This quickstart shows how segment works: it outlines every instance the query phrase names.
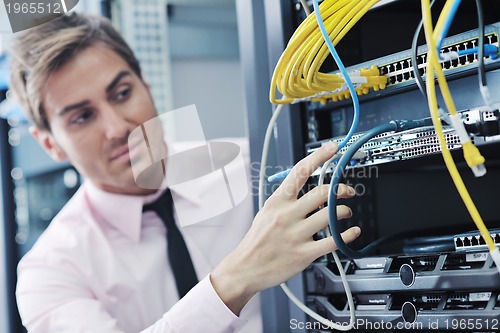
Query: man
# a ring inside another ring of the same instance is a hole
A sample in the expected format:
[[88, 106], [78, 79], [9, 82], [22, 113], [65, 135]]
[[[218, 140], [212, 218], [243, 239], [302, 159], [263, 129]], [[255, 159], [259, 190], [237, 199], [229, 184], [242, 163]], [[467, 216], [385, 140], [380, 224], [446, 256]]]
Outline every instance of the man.
[[[315, 241], [312, 236], [327, 225], [327, 211], [322, 210], [308, 216], [327, 200], [327, 188], [316, 188], [297, 200], [298, 193], [311, 173], [336, 152], [336, 144], [329, 144], [298, 163], [277, 191], [271, 196], [252, 222], [250, 211], [241, 205], [209, 221], [180, 229], [186, 241], [197, 275], [202, 280], [180, 299], [173, 281], [174, 274], [166, 255], [165, 227], [154, 212], [142, 212], [143, 207], [163, 194], [163, 190], [148, 189], [138, 186], [132, 171], [132, 161], [138, 154], [126, 144], [131, 132], [157, 116], [149, 90], [142, 78], [139, 65], [132, 52], [106, 19], [73, 13], [34, 28], [19, 36], [12, 50], [12, 91], [33, 123], [31, 132], [44, 149], [56, 160], [69, 160], [84, 177], [85, 183], [57, 216], [33, 248], [21, 261], [18, 268], [17, 300], [23, 323], [31, 333], [54, 332], [210, 332], [261, 331], [258, 301], [254, 296], [260, 291], [286, 281], [304, 269], [316, 258], [334, 250], [335, 246], [331, 238]], [[344, 233], [345, 241], [352, 241], [360, 234], [359, 228], [351, 228]], [[338, 206], [338, 218], [350, 217], [352, 211], [347, 206]], [[347, 198], [354, 194], [353, 189], [343, 185], [337, 195]], [[156, 177], [158, 169], [149, 176]]]

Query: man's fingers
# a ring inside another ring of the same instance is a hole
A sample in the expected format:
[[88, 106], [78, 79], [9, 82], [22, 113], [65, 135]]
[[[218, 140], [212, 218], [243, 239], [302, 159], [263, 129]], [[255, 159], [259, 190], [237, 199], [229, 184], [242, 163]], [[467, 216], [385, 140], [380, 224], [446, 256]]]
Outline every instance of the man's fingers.
[[[336, 245], [331, 236], [317, 241], [310, 242], [314, 255], [314, 259], [338, 249], [337, 245]], [[361, 233], [361, 228], [355, 226], [348, 229], [341, 234], [342, 238], [345, 243], [349, 243], [355, 240]]]
[[[308, 192], [298, 199], [297, 206], [299, 210], [299, 214], [306, 215], [313, 211], [327, 202], [330, 188], [331, 187], [327, 184], [321, 186], [317, 186]], [[339, 184], [339, 187], [337, 189], [337, 198], [344, 198], [344, 199], [353, 197], [355, 194], [355, 190], [351, 187], [344, 184]]]
[[[328, 225], [328, 209], [329, 208], [325, 207], [312, 215], [303, 221], [304, 235], [311, 236], [318, 232], [324, 228]], [[339, 220], [351, 217], [352, 213], [351, 209], [347, 206], [343, 205], [336, 206], [337, 218]]]
[[298, 199], [295, 205], [297, 209], [298, 214], [305, 217], [305, 216], [318, 208], [326, 203], [328, 199], [329, 185], [323, 185], [321, 186], [317, 186], [308, 192]]
[[[354, 226], [341, 233], [341, 236], [345, 243], [349, 243], [353, 241], [360, 235], [361, 231], [360, 227]], [[337, 248], [336, 244], [335, 247], [336, 248]]]
[[352, 211], [348, 206], [344, 205], [338, 205], [336, 208], [337, 215], [337, 219], [339, 220], [349, 218], [352, 216]]
[[339, 185], [335, 194], [337, 195], [337, 198], [342, 199], [346, 199], [354, 197], [356, 193], [354, 188], [350, 186], [343, 184], [339, 184]]
[[329, 142], [324, 145], [311, 154], [299, 161], [292, 169], [289, 175], [288, 175], [274, 194], [286, 199], [296, 199], [299, 192], [307, 180], [314, 171], [331, 157], [337, 151], [338, 145], [334, 142]]

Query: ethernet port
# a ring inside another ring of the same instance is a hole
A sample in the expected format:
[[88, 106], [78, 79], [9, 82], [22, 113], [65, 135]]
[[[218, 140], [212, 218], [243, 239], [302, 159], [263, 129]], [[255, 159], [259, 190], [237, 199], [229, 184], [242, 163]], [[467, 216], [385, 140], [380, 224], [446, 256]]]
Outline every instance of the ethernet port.
[[455, 243], [456, 248], [462, 248], [464, 246], [463, 242], [461, 238], [456, 238]]
[[498, 35], [494, 34], [490, 34], [492, 35], [487, 36], [488, 42], [491, 44], [498, 43]]
[[479, 236], [479, 244], [482, 245], [486, 245], [486, 243], [483, 237], [484, 236]]
[[500, 244], [500, 234], [496, 234], [494, 238], [495, 245], [496, 244]]
[[464, 237], [464, 245], [465, 247], [469, 247], [471, 246], [471, 242], [469, 238], [468, 237]]
[[477, 237], [473, 236], [471, 239], [471, 245], [473, 246], [477, 246], [479, 245], [479, 241], [478, 241]]

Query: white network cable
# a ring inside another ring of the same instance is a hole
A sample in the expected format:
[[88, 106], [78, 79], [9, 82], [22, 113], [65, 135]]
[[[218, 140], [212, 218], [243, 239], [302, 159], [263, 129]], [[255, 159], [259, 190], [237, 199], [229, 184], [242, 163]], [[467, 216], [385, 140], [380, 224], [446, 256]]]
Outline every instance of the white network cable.
[[300, 0], [302, 7], [303, 8], [306, 15], [307, 16], [308, 16], [312, 13], [311, 12], [306, 0]]
[[[353, 298], [346, 276], [344, 269], [336, 252], [334, 250], [332, 254], [338, 269], [340, 273], [342, 282], [345, 290], [348, 301], [350, 313], [350, 321], [348, 325], [341, 325], [333, 322], [321, 316], [309, 308], [298, 299], [292, 292], [285, 283], [279, 285], [292, 302], [304, 312], [312, 318], [316, 320], [326, 327], [336, 330], [343, 331], [351, 330], [354, 326], [355, 322], [355, 310]], [[265, 199], [264, 193], [265, 179], [265, 174], [267, 163], [267, 159], [272, 135], [277, 119], [283, 108], [283, 104], [279, 104], [275, 110], [268, 124], [265, 135], [263, 146], [259, 177], [259, 191], [258, 196], [259, 210], [263, 207]], [[332, 159], [332, 158], [324, 164], [320, 176], [320, 182], [322, 184], [326, 170]], [[327, 229], [327, 237], [329, 237], [328, 226]]]

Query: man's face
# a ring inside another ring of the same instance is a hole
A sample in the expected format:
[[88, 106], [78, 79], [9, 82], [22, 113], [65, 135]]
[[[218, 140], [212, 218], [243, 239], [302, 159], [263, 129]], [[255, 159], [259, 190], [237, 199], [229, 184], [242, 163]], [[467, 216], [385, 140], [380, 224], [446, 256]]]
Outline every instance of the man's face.
[[52, 132], [34, 129], [33, 134], [52, 157], [58, 160], [69, 160], [82, 175], [104, 190], [117, 193], [136, 194], [149, 192], [136, 186], [131, 168], [131, 157], [136, 158], [133, 147], [129, 155], [128, 137], [131, 131], [157, 115], [149, 90], [141, 78], [137, 76], [123, 59], [113, 51], [101, 45], [96, 45], [87, 48], [77, 54], [73, 59], [51, 75], [42, 89], [42, 101]]

